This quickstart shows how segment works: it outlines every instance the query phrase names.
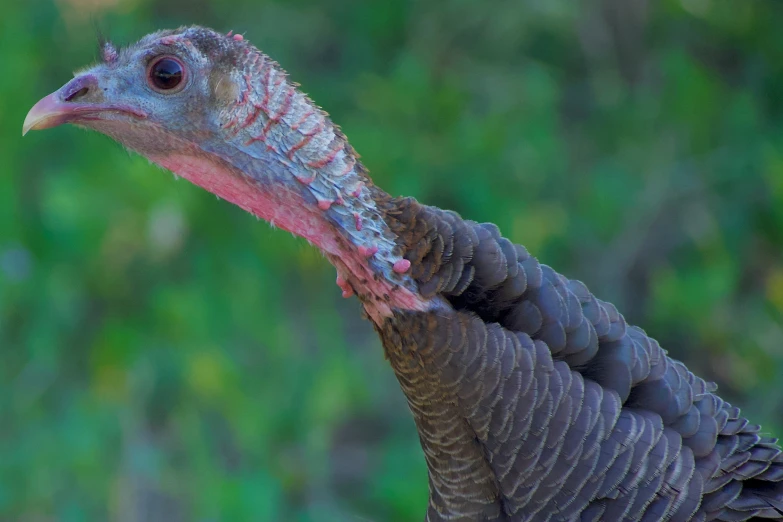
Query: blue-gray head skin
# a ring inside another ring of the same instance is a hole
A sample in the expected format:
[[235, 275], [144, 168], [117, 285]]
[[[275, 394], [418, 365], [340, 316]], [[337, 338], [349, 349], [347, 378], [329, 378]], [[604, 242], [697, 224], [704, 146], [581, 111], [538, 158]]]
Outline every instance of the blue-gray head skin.
[[239, 35], [227, 35], [197, 26], [153, 33], [119, 52], [108, 43], [104, 48], [102, 62], [77, 73], [74, 79], [36, 104], [26, 117], [22, 132], [70, 123], [101, 132], [158, 164], [279, 227], [300, 235], [318, 246], [338, 269], [338, 282], [347, 296], [357, 292], [372, 318], [378, 322], [394, 308], [423, 310], [431, 304], [416, 296], [416, 287], [409, 274], [410, 262], [402, 257], [405, 247], [388, 226], [380, 201], [389, 197], [373, 185], [345, 137], [329, 118], [288, 80], [284, 70]]

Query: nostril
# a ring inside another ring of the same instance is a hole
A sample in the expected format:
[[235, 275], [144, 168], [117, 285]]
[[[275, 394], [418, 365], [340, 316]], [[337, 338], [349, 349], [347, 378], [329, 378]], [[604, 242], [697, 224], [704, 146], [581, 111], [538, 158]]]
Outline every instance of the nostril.
[[82, 87], [82, 88], [68, 95], [65, 99], [66, 103], [67, 102], [75, 101], [84, 96], [89, 92], [89, 88], [87, 87]]

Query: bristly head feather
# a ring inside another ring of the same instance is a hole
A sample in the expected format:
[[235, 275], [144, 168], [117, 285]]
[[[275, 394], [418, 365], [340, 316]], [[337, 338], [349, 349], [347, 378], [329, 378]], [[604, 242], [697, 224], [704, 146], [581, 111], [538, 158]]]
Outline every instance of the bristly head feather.
[[118, 60], [118, 52], [115, 46], [111, 42], [107, 41], [100, 42], [101, 48], [101, 57], [103, 62], [110, 65], [114, 63]]
[[119, 54], [117, 49], [108, 39], [103, 31], [95, 21], [94, 25], [97, 38], [100, 57], [103, 62], [110, 65], [117, 62]]

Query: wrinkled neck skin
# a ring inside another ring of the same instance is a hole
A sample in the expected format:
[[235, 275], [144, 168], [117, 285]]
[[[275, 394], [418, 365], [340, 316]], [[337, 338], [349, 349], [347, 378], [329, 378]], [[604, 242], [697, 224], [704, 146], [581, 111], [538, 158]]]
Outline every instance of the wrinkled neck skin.
[[[236, 98], [221, 113], [216, 124], [220, 130], [211, 136], [199, 136], [198, 148], [185, 142], [165, 147], [166, 152], [145, 153], [152, 161], [282, 229], [303, 237], [320, 249], [337, 269], [338, 281], [346, 296], [356, 292], [373, 322], [379, 324], [396, 309], [423, 311], [430, 309], [433, 303], [418, 296], [415, 283], [407, 273], [410, 264], [401, 258], [401, 251], [374, 198], [380, 191], [372, 186], [355, 154], [343, 135], [320, 109], [286, 80], [284, 73], [265, 54], [247, 52], [244, 66], [230, 78], [232, 86], [222, 86]], [[128, 134], [122, 139], [132, 148]]]

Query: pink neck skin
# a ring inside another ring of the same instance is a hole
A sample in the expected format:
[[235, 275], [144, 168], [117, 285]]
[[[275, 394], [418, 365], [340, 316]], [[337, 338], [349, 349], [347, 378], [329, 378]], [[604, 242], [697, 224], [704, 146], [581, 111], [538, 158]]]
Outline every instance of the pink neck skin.
[[305, 201], [301, 194], [285, 186], [273, 191], [262, 190], [253, 182], [221, 161], [212, 160], [204, 155], [171, 154], [166, 156], [151, 156], [150, 160], [201, 187], [278, 227], [303, 237], [323, 251], [337, 269], [339, 286], [343, 289], [343, 296], [348, 297], [354, 292], [359, 296], [369, 317], [378, 325], [392, 315], [392, 309], [423, 311], [429, 309], [431, 304], [405, 288], [376, 275], [367, 263], [367, 259], [324, 218], [322, 212]]

